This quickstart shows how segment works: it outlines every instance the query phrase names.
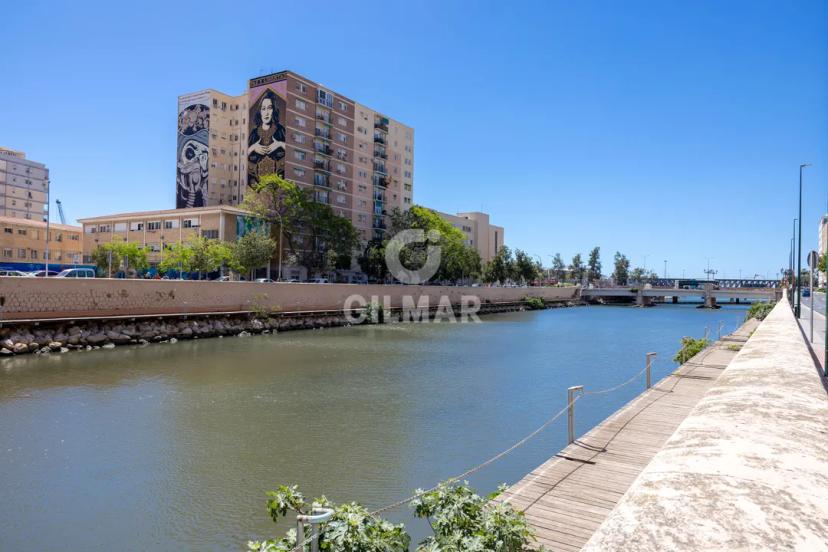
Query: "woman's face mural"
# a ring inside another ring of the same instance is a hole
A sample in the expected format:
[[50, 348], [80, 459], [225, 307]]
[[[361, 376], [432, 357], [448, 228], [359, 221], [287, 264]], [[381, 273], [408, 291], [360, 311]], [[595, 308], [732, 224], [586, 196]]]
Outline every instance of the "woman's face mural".
[[265, 126], [269, 126], [273, 120], [273, 114], [274, 108], [272, 100], [269, 98], [265, 98], [261, 104], [260, 113], [262, 121]]

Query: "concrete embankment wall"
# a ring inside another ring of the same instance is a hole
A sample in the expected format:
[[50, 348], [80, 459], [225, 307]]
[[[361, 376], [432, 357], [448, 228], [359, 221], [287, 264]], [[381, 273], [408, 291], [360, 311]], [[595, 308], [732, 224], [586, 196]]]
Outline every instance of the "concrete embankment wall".
[[595, 551], [622, 550], [652, 551], [673, 550], [828, 550], [828, 396], [787, 302], [783, 299], [760, 326], [710, 390], [645, 469], [583, 550]]
[[463, 294], [478, 296], [482, 303], [514, 302], [529, 297], [538, 297], [550, 302], [577, 300], [579, 288], [511, 288], [330, 284], [307, 284], [155, 280], [0, 278], [0, 321], [31, 319], [128, 316], [252, 311], [285, 312], [342, 310], [348, 296], [358, 294], [370, 301], [372, 296], [389, 297], [391, 307], [401, 307], [403, 295], [412, 295], [417, 302], [422, 296], [428, 296], [430, 305], [435, 308], [442, 296], [447, 296], [453, 305], [460, 305]]

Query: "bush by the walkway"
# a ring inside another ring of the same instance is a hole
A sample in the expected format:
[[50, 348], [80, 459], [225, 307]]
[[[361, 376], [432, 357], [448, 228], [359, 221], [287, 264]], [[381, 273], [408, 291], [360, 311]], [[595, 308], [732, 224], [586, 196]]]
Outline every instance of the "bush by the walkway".
[[697, 339], [690, 337], [684, 337], [681, 339], [682, 347], [676, 354], [673, 359], [676, 362], [683, 364], [707, 347], [709, 340], [705, 338]]
[[[418, 552], [458, 550], [473, 552], [497, 551], [508, 552], [522, 552], [528, 550], [533, 534], [522, 513], [516, 512], [510, 505], [491, 502], [503, 489], [487, 497], [479, 496], [465, 484], [445, 483], [430, 492], [417, 491], [417, 497], [411, 503], [416, 517], [426, 519], [435, 534], [426, 538], [417, 547]], [[411, 538], [402, 524], [393, 524], [381, 518], [371, 515], [367, 509], [356, 503], [335, 505], [323, 497], [314, 500], [309, 505], [296, 486], [282, 486], [276, 491], [269, 492], [267, 507], [274, 522], [291, 512], [299, 514], [310, 513], [313, 507], [325, 507], [334, 509], [333, 517], [318, 527], [320, 551], [408, 552]], [[291, 530], [281, 539], [248, 542], [248, 549], [257, 552], [290, 552], [297, 546], [296, 530]], [[306, 535], [299, 538], [309, 538], [310, 530], [306, 528]]]
[[776, 303], [774, 302], [761, 302], [752, 304], [746, 316], [746, 319], [755, 318], [761, 321], [769, 314], [774, 307]]
[[545, 308], [545, 304], [542, 298], [536, 297], [532, 297], [526, 296], [524, 299], [526, 306], [529, 310], [541, 310]]

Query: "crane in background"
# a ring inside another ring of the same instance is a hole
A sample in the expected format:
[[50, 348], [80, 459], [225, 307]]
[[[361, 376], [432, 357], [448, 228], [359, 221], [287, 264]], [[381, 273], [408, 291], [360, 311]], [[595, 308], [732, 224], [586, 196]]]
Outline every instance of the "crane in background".
[[62, 204], [60, 200], [56, 198], [56, 203], [58, 208], [61, 224], [66, 224], [64, 213], [62, 208]]

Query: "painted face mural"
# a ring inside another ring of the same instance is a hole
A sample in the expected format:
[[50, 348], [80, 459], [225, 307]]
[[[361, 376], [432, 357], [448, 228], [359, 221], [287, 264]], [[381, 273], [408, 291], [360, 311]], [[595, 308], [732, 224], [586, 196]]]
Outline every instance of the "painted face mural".
[[209, 99], [198, 96], [182, 98], [179, 103], [176, 208], [188, 208], [206, 206], [208, 186], [209, 151], [208, 144], [209, 122], [209, 107], [204, 103]]
[[248, 185], [253, 188], [263, 175], [275, 173], [282, 177], [285, 177], [285, 128], [280, 122], [285, 113], [285, 101], [270, 85], [251, 90], [252, 104], [250, 110], [250, 130], [248, 144]]

